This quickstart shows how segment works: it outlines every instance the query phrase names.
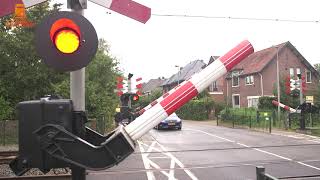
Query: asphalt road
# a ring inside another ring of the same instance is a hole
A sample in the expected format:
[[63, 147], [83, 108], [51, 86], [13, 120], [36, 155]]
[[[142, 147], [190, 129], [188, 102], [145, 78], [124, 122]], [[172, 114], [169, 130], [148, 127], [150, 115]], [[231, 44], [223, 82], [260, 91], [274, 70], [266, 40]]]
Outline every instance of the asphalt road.
[[136, 152], [118, 165], [105, 171], [88, 172], [87, 180], [123, 180], [127, 179], [134, 180], [160, 180], [175, 179], [186, 180], [190, 179], [195, 180], [197, 179], [202, 180], [224, 179], [233, 180], [256, 179], [256, 166], [264, 166], [267, 173], [275, 177], [290, 179], [294, 177], [301, 177], [293, 179], [311, 179], [302, 176], [319, 176], [312, 179], [320, 179], [320, 138], [293, 133], [279, 132], [271, 134], [241, 129], [236, 129], [214, 126], [213, 123], [204, 123], [192, 121], [183, 121], [183, 127], [181, 131], [177, 130], [152, 130], [137, 142]]

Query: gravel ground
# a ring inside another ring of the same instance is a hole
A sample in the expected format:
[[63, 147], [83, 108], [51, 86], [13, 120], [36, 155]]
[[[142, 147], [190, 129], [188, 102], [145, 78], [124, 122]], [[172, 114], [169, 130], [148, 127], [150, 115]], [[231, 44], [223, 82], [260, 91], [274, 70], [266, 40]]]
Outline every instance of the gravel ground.
[[0, 151], [17, 151], [18, 149], [18, 145], [9, 145], [5, 146], [0, 146]]
[[[0, 177], [11, 177], [16, 175], [11, 171], [9, 165], [0, 165]], [[45, 175], [49, 175], [64, 174], [70, 174], [71, 170], [69, 168], [63, 169], [65, 168], [61, 168], [57, 169], [53, 169]], [[44, 175], [40, 170], [36, 169], [32, 169], [23, 175], [26, 176]]]
[[[15, 176], [13, 172], [11, 170], [9, 166], [10, 165], [0, 165], [0, 177], [10, 177]], [[57, 169], [52, 169], [49, 173], [48, 171], [47, 175], [62, 174], [66, 174], [71, 172], [72, 171], [68, 168], [64, 169], [65, 168], [61, 168]], [[18, 150], [18, 145], [10, 145], [6, 146], [0, 146], [0, 151], [14, 151]], [[36, 169], [31, 169], [25, 174], [23, 174], [27, 176], [34, 175], [43, 175], [43, 174], [40, 170]]]

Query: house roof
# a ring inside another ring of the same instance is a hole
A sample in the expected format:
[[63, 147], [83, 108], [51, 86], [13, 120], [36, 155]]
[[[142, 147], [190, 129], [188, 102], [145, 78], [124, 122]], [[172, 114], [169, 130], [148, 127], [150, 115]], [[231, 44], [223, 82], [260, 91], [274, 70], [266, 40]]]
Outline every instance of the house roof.
[[158, 87], [160, 87], [166, 79], [163, 79], [160, 78], [156, 79], [150, 79], [146, 84], [145, 82], [142, 86], [142, 92], [150, 92], [157, 88]]
[[203, 61], [204, 60], [196, 60], [189, 63], [185, 66], [178, 72], [175, 74], [174, 74], [163, 83], [162, 86], [169, 85], [175, 83], [184, 81], [188, 79], [194, 74], [202, 70], [206, 65]]
[[304, 64], [308, 67], [309, 70], [313, 71], [318, 75], [319, 75], [314, 68], [299, 52], [289, 41], [288, 41], [278, 45], [267, 48], [256, 52], [250, 55], [245, 59], [235, 66], [232, 70], [242, 70], [241, 75], [245, 75], [257, 73], [261, 72], [273, 59], [276, 59], [277, 53], [279, 54], [285, 48], [283, 47], [287, 47], [293, 51], [293, 52], [302, 62]]
[[240, 63], [233, 67], [233, 70], [243, 70], [241, 75], [251, 74], [261, 72], [267, 64], [272, 61], [274, 57], [276, 57], [278, 49], [280, 53], [280, 51], [286, 44], [287, 43], [283, 43], [278, 45], [270, 47], [269, 48], [258, 51], [250, 55], [246, 58], [240, 62]]

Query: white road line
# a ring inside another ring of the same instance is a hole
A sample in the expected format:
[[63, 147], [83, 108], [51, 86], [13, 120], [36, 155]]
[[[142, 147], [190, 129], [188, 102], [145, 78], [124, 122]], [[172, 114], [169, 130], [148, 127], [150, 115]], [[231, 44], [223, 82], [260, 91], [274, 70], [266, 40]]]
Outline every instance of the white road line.
[[302, 162], [298, 161], [297, 163], [298, 163], [305, 166], [318, 170], [320, 170], [320, 168], [318, 168], [314, 166], [307, 164], [306, 164]]
[[257, 151], [267, 154], [283, 159], [286, 159], [284, 160], [295, 162], [304, 166], [305, 166], [318, 170], [320, 170], [320, 168], [307, 164], [304, 163], [300, 161], [296, 161], [292, 159], [286, 157], [273, 153], [263, 150], [257, 148], [253, 148], [247, 145], [237, 142], [233, 140], [227, 139], [213, 134], [203, 131], [195, 129], [184, 129], [187, 130], [196, 131], [201, 132], [210, 136], [217, 137], [215, 138], [223, 139], [229, 142], [233, 142], [241, 146], [243, 146], [247, 148], [250, 148]]
[[[158, 144], [161, 148], [163, 150], [167, 152], [165, 154], [172, 158], [172, 160], [174, 160], [181, 168], [185, 168], [185, 166], [181, 163], [183, 162], [181, 162], [174, 156], [170, 153], [168, 152], [167, 151], [165, 147], [159, 143]], [[192, 180], [198, 180], [198, 178], [188, 169], [184, 169], [184, 170], [189, 176]]]
[[174, 173], [175, 163], [171, 158], [170, 167], [169, 176], [169, 180], [173, 179], [174, 177]]
[[[150, 170], [151, 168], [151, 167], [147, 160], [147, 154], [144, 154], [145, 151], [140, 142], [141, 141], [137, 141], [141, 152], [142, 152], [141, 156], [142, 156], [143, 163], [146, 170]], [[146, 171], [147, 177], [148, 180], [155, 180], [155, 177], [152, 171]]]
[[[173, 161], [184, 170], [187, 175], [193, 180], [198, 180], [198, 178], [188, 169], [186, 169], [184, 165], [174, 156], [171, 153], [167, 152], [167, 151], [165, 147], [159, 143], [156, 144], [163, 150], [160, 150], [160, 149], [153, 147], [152, 149], [161, 153], [171, 158], [172, 162]], [[140, 141], [139, 140], [139, 144], [142, 145], [149, 147], [148, 146], [148, 145]], [[146, 160], [146, 161], [150, 161], [148, 160], [150, 159]]]
[[294, 161], [292, 159], [284, 157], [280, 155], [278, 155], [274, 153], [273, 153], [263, 150], [256, 148], [251, 148], [253, 149], [260, 152], [265, 153], [270, 155], [275, 156], [279, 158], [284, 159], [290, 161]]
[[167, 159], [169, 158], [164, 156], [161, 156], [157, 157], [147, 157], [150, 159]]
[[209, 133], [206, 132], [201, 130], [187, 128], [183, 130], [188, 130], [201, 132], [210, 136], [212, 136], [226, 141], [231, 142], [235, 142], [235, 141], [225, 138], [219, 136]]

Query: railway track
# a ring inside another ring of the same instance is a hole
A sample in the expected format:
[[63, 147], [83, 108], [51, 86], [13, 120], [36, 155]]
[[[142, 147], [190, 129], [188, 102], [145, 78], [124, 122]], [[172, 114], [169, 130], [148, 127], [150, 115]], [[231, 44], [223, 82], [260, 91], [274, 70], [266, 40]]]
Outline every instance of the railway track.
[[0, 154], [0, 164], [8, 164], [18, 155], [18, 151], [1, 151]]
[[4, 179], [9, 180], [41, 180], [39, 179], [44, 180], [71, 180], [71, 175], [69, 174], [65, 175], [49, 175], [33, 176], [25, 176], [9, 177], [0, 177], [0, 180]]
[[[60, 174], [58, 175], [49, 175], [31, 176], [23, 176], [5, 177], [0, 177], [0, 180], [4, 179], [11, 180], [36, 180], [40, 179], [47, 180], [70, 180], [72, 179], [70, 174]], [[18, 151], [0, 151], [0, 164], [8, 164], [18, 155]]]

